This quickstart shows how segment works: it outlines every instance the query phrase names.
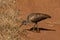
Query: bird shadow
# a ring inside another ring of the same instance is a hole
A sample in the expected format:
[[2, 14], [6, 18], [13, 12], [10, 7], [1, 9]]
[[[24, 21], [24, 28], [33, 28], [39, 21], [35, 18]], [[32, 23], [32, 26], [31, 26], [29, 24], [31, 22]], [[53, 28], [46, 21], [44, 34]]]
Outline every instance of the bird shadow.
[[34, 27], [33, 27], [29, 29], [25, 29], [25, 30], [35, 32], [40, 33], [40, 31], [57, 31], [53, 29], [42, 28]]

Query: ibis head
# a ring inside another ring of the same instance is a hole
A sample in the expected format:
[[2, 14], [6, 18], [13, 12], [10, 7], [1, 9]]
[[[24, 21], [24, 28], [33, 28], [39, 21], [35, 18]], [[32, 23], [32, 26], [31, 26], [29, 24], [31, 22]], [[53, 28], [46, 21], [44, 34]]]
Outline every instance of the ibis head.
[[23, 25], [27, 25], [29, 22], [27, 20], [23, 20], [21, 23], [20, 27]]

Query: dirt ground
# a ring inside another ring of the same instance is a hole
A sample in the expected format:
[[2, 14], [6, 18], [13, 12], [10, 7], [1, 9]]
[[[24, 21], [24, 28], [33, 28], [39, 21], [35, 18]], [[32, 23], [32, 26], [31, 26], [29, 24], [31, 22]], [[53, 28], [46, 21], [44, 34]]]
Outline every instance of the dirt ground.
[[[0, 0], [0, 40], [60, 40], [60, 0]], [[44, 20], [38, 23], [38, 27], [50, 29], [53, 29], [57, 31], [42, 31], [41, 29], [40, 33], [28, 31], [23, 30], [25, 29], [33, 27], [33, 25], [35, 24], [31, 23], [27, 25], [24, 25], [20, 28], [21, 21], [26, 20], [26, 17], [31, 13], [42, 13], [47, 14], [51, 16], [51, 18], [49, 19]]]
[[[22, 13], [21, 17], [24, 19], [26, 19], [26, 16], [31, 13], [43, 13], [48, 14], [53, 18], [42, 21], [38, 24], [40, 28], [41, 27], [53, 29], [57, 30], [55, 31], [42, 31], [39, 33], [29, 32], [29, 35], [27, 36], [29, 36], [31, 40], [60, 40], [60, 0], [17, 0], [17, 5], [16, 3], [17, 8], [21, 10], [20, 12]], [[27, 27], [25, 26], [27, 28], [29, 26], [29, 27], [33, 27], [32, 26], [27, 25]], [[50, 23], [52, 24], [46, 24], [47, 22]]]

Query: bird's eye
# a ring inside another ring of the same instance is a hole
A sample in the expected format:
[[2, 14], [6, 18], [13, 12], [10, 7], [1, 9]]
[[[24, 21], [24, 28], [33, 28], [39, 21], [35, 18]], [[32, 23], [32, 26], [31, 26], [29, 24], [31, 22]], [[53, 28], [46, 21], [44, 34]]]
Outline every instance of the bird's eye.
[[28, 23], [25, 21], [23, 21], [23, 24], [26, 25]]

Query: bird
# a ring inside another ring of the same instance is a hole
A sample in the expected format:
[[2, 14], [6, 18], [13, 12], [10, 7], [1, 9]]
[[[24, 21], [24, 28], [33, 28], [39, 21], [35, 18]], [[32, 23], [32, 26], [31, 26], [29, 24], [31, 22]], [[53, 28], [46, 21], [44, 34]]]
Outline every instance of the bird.
[[56, 31], [56, 30], [44, 28], [32, 27], [29, 29], [24, 29], [26, 30], [34, 32], [40, 33], [41, 30], [48, 31]]
[[47, 14], [41, 13], [30, 13], [27, 17], [25, 21], [24, 19], [21, 23], [20, 27], [23, 25], [27, 25], [29, 23], [34, 23], [35, 24], [34, 27], [38, 27], [37, 23], [38, 25], [38, 21], [39, 22], [48, 18], [51, 18], [51, 16]]

